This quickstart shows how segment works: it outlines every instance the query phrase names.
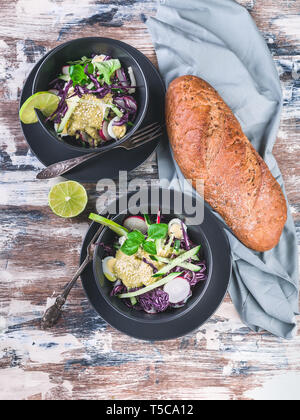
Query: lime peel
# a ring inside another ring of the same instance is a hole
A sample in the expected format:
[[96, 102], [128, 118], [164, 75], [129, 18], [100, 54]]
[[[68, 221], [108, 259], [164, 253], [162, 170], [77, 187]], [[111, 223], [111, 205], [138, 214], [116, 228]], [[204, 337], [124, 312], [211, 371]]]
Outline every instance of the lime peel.
[[38, 92], [31, 96], [24, 102], [19, 111], [19, 116], [22, 123], [26, 124], [30, 124], [38, 122], [38, 118], [35, 110], [37, 109], [41, 111], [45, 117], [51, 116], [56, 110], [61, 99], [56, 95], [52, 93], [48, 92]]
[[57, 215], [64, 218], [70, 218], [75, 217], [82, 213], [85, 210], [88, 200], [87, 192], [83, 186], [77, 182], [73, 181], [67, 181], [54, 185], [50, 191], [49, 196], [49, 205], [52, 211]]

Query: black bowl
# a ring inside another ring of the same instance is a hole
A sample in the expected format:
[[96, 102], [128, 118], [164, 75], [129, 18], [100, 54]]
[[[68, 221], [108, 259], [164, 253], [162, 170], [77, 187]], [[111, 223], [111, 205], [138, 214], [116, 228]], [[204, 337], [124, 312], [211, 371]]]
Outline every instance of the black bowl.
[[141, 125], [147, 112], [149, 100], [149, 91], [148, 82], [142, 69], [139, 63], [140, 59], [139, 53], [127, 45], [127, 44], [117, 40], [106, 38], [91, 37], [72, 40], [57, 47], [49, 53], [40, 66], [36, 74], [32, 87], [32, 94], [42, 91], [48, 91], [50, 82], [54, 80], [61, 71], [62, 66], [66, 65], [68, 61], [74, 61], [79, 59], [84, 56], [90, 57], [95, 54], [105, 54], [119, 59], [124, 68], [132, 67], [135, 75], [138, 88], [136, 89], [135, 98], [138, 104], [138, 111], [134, 122], [134, 126], [128, 131], [126, 136], [119, 140], [110, 142], [106, 145], [95, 148], [85, 148], [75, 143], [73, 137], [65, 137], [61, 139], [57, 136], [52, 121], [45, 122], [46, 118], [38, 111], [39, 122], [47, 133], [57, 142], [65, 144], [66, 147], [75, 150], [89, 153], [92, 151], [109, 150], [123, 143], [136, 132]]
[[[102, 261], [106, 253], [101, 244], [111, 244], [116, 236], [110, 229], [105, 228], [99, 238], [94, 254], [93, 268], [95, 285], [86, 287], [83, 281], [86, 292], [96, 310], [101, 306], [100, 315], [116, 328], [137, 338], [155, 340], [164, 340], [178, 337], [194, 330], [210, 318], [223, 300], [228, 287], [231, 271], [230, 247], [226, 236], [220, 227], [217, 219], [212, 214], [206, 206], [204, 212], [204, 222], [197, 226], [188, 226], [189, 236], [194, 244], [202, 244], [202, 257], [206, 260], [208, 271], [208, 277], [206, 281], [198, 283], [193, 289], [193, 294], [184, 307], [176, 309], [170, 308], [164, 312], [156, 314], [150, 314], [130, 308], [119, 298], [110, 296], [113, 284], [104, 277], [102, 266]], [[187, 215], [175, 213], [171, 195], [171, 205], [165, 205], [160, 196], [156, 203], [151, 203], [152, 211], [161, 207], [166, 222], [176, 217], [187, 223]], [[125, 211], [121, 211], [111, 219], [120, 224], [132, 212], [130, 208]], [[94, 290], [92, 299], [89, 291], [90, 287]]]

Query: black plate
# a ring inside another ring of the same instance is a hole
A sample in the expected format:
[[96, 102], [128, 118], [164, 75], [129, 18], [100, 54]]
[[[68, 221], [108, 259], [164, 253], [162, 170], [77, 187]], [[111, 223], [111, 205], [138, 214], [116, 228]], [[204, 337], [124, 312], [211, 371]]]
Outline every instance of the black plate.
[[[65, 178], [81, 182], [96, 182], [104, 177], [115, 179], [119, 176], [119, 171], [131, 171], [135, 169], [145, 162], [152, 154], [156, 149], [161, 139], [157, 139], [149, 144], [131, 151], [127, 151], [123, 149], [116, 149], [109, 151], [104, 155], [91, 160], [87, 163], [83, 164], [64, 175]], [[41, 163], [48, 166], [56, 162], [80, 156], [85, 152], [74, 151], [68, 148], [62, 143], [61, 145], [48, 135], [39, 123], [27, 125], [21, 123], [24, 136], [31, 150]], [[139, 63], [142, 68], [149, 83], [149, 87], [150, 97], [148, 111], [143, 124], [141, 128], [154, 122], [164, 122], [164, 106], [165, 86], [158, 72], [151, 62], [141, 52], [137, 52], [139, 55]], [[44, 58], [39, 61], [31, 72], [24, 86], [20, 102], [21, 106], [32, 93], [32, 85], [37, 71]]]
[[[144, 340], [157, 341], [174, 339], [185, 335], [197, 329], [207, 321], [215, 312], [222, 302], [226, 294], [228, 287], [232, 268], [230, 253], [230, 247], [227, 237], [220, 226], [218, 221], [208, 208], [209, 207], [205, 207], [205, 216], [203, 224], [193, 229], [199, 229], [199, 235], [209, 243], [209, 278], [200, 293], [198, 299], [189, 311], [177, 310], [179, 315], [168, 316], [168, 314], [156, 321], [155, 315], [137, 316], [132, 312], [132, 316], [124, 314], [121, 310], [115, 307], [107, 301], [104, 294], [100, 292], [97, 281], [94, 276], [93, 267], [91, 263], [81, 276], [83, 287], [90, 302], [96, 311], [105, 321], [118, 330], [132, 337]], [[82, 249], [80, 262], [82, 263], [86, 256], [86, 248], [99, 226], [94, 222], [90, 227], [85, 238]]]

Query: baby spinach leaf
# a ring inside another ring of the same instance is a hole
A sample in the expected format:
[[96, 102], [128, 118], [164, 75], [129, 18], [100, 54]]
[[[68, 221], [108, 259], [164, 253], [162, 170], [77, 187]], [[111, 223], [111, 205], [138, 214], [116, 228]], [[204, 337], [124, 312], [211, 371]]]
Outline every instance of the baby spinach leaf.
[[87, 81], [88, 79], [84, 71], [84, 69], [81, 65], [77, 64], [72, 66], [71, 65], [69, 72], [71, 78], [73, 82], [74, 86], [80, 84], [84, 81]]
[[167, 236], [168, 230], [168, 225], [166, 224], [161, 223], [159, 224], [153, 224], [149, 226], [148, 233], [149, 238], [155, 239], [155, 240], [159, 239], [163, 239]]
[[155, 242], [149, 241], [147, 241], [143, 243], [143, 249], [147, 252], [152, 255], [155, 255], [157, 252], [156, 246]]
[[140, 231], [136, 230], [131, 232], [127, 235], [128, 240], [131, 240], [137, 242], [139, 245], [143, 243], [145, 239], [144, 235], [140, 232]]
[[88, 64], [88, 69], [87, 69], [89, 74], [93, 74], [94, 72], [94, 65], [91, 63]]
[[121, 249], [122, 252], [129, 256], [134, 255], [138, 250], [140, 246], [145, 240], [145, 238], [143, 234], [139, 231], [136, 230], [131, 232], [127, 234], [127, 239], [122, 246]]
[[138, 243], [134, 240], [129, 239], [125, 241], [121, 248], [121, 251], [125, 254], [129, 256], [135, 255], [134, 254], [138, 251], [140, 244]]

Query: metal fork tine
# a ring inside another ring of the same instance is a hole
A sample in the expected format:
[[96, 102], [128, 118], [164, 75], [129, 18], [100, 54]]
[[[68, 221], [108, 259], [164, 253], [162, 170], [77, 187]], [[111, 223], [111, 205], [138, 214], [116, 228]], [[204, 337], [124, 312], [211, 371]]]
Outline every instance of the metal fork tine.
[[143, 134], [145, 134], [150, 130], [160, 127], [160, 124], [156, 122], [154, 123], [149, 125], [145, 127], [140, 130], [137, 131], [135, 135], [132, 136], [133, 141], [136, 137], [138, 137]]
[[162, 136], [163, 132], [161, 131], [156, 134], [148, 138], [143, 141], [140, 141], [133, 144], [129, 147], [129, 149], [133, 149], [139, 147], [148, 143]]
[[151, 129], [144, 133], [139, 135], [134, 138], [131, 139], [130, 143], [132, 144], [136, 144], [141, 141], [145, 139], [145, 141], [147, 137], [152, 136], [160, 132], [162, 133], [163, 132], [160, 126], [159, 126], [154, 129]]
[[157, 131], [159, 132], [151, 133], [152, 134], [139, 140], [131, 143], [130, 146], [131, 147], [139, 146], [145, 142], [151, 141], [149, 140], [151, 139], [161, 137], [163, 133], [161, 131]]

